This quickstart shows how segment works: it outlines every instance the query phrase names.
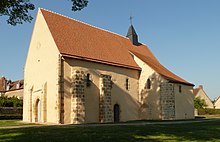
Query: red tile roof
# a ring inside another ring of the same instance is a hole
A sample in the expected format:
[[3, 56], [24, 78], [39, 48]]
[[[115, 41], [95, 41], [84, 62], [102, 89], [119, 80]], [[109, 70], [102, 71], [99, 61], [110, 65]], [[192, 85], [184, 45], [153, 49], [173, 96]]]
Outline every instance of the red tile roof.
[[[14, 81], [10, 83], [10, 87], [9, 90], [6, 91], [11, 91], [23, 89], [24, 81], [25, 80], [16, 80], [18, 81]], [[17, 87], [17, 85], [18, 85], [18, 86]]]
[[[18, 90], [23, 89], [24, 80], [19, 80], [11, 82], [10, 80], [6, 80], [6, 79], [7, 78], [3, 77], [1, 78], [0, 79], [0, 92], [3, 92], [4, 93], [8, 91]], [[7, 86], [9, 86], [8, 90], [7, 87]]]
[[135, 69], [141, 70], [142, 69], [138, 66], [129, 53], [126, 48], [128, 46], [132, 46], [132, 45], [127, 38], [111, 33], [89, 25], [63, 16], [46, 11], [41, 9], [43, 15], [52, 35], [57, 46], [59, 50], [62, 55], [70, 56], [74, 58], [78, 58], [86, 60], [90, 60], [103, 63]]
[[129, 50], [133, 53], [133, 54], [139, 58], [147, 64], [154, 70], [161, 75], [166, 79], [170, 81], [171, 82], [175, 83], [179, 83], [187, 85], [194, 86], [194, 85], [186, 81], [173, 73], [166, 68], [162, 65], [160, 63], [158, 60], [150, 57], [146, 54], [148, 52], [137, 52], [132, 49]]
[[141, 69], [137, 64], [129, 53], [129, 51], [131, 52], [139, 58], [146, 63], [153, 69], [160, 74], [165, 78], [172, 82], [176, 82], [192, 86], [194, 85], [184, 80], [171, 72], [162, 65], [159, 62], [149, 49], [148, 47], [140, 43], [140, 45], [136, 46], [132, 44], [128, 38], [119, 35], [87, 24], [65, 17], [55, 13], [40, 9], [44, 17], [49, 29], [60, 52], [64, 56], [80, 59], [92, 61], [112, 65], [134, 69], [141, 70]]

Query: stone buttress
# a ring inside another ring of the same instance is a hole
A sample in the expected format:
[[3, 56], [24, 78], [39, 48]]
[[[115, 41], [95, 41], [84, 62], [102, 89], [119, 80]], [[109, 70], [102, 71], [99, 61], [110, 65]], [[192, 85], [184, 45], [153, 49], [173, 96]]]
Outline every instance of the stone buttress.
[[74, 124], [84, 123], [85, 121], [85, 93], [84, 95], [85, 87], [85, 82], [84, 80], [85, 76], [83, 71], [75, 70], [72, 73], [72, 97], [71, 106], [72, 112], [71, 117], [71, 123]]
[[100, 92], [100, 111], [99, 109], [100, 117], [99, 115], [100, 122], [113, 122], [112, 106], [111, 99], [111, 93], [112, 85], [111, 76], [109, 75], [105, 75], [101, 74], [100, 79], [100, 88], [99, 86]]

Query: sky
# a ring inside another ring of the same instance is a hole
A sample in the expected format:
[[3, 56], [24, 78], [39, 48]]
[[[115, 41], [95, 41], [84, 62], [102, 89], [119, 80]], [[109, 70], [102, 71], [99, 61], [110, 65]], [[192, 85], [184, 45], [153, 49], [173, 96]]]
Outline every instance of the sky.
[[174, 73], [197, 86], [199, 85], [203, 85], [205, 91], [210, 98], [214, 99], [220, 95], [220, 89], [219, 85], [220, 75], [220, 55], [220, 0], [136, 0], [89, 0], [88, 6], [79, 12], [71, 12], [71, 1], [69, 0], [41, 0], [29, 0], [36, 6], [35, 10], [29, 13], [35, 18], [31, 23], [25, 23], [21, 25], [14, 26], [8, 25], [6, 21], [7, 17], [0, 16], [0, 75], [12, 80], [16, 80], [23, 79], [23, 75], [24, 67], [29, 46], [33, 29], [37, 11], [39, 7], [64, 15], [109, 31], [122, 35], [126, 35], [130, 24], [129, 16], [133, 16], [133, 25], [138, 35], [140, 42], [146, 44], [162, 64]]

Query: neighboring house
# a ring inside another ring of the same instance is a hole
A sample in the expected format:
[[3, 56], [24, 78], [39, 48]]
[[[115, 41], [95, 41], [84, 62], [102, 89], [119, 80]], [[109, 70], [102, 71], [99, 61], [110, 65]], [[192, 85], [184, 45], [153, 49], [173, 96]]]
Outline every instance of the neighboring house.
[[215, 109], [220, 109], [220, 96], [215, 100], [214, 105]]
[[194, 102], [193, 87], [194, 85], [177, 76], [164, 67], [151, 52], [147, 46], [138, 41], [138, 37], [132, 24], [130, 27], [126, 37], [77, 21], [67, 17], [45, 10], [39, 9], [33, 31], [24, 71], [24, 99], [23, 120], [30, 122], [45, 122], [67, 124], [112, 122], [147, 119], [150, 120], [165, 120], [188, 119], [194, 118]]
[[20, 99], [23, 99], [23, 86], [24, 80], [20, 80], [14, 81], [8, 80], [4, 77], [1, 77], [3, 78], [0, 78], [0, 96], [4, 95], [5, 96], [12, 97], [14, 96]]
[[200, 87], [194, 89], [193, 92], [196, 98], [199, 97], [199, 98], [204, 100], [206, 105], [208, 105], [204, 108], [214, 108], [214, 106], [211, 99], [210, 99], [204, 90], [202, 85], [198, 86]]

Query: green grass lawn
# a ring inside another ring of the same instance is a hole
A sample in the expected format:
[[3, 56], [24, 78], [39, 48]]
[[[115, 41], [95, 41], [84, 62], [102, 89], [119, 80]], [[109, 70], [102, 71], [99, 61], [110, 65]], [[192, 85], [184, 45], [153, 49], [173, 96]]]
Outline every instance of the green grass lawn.
[[[169, 141], [199, 141], [203, 142], [212, 141], [220, 141], [220, 119], [215, 121], [211, 121], [191, 123], [181, 124], [151, 124], [140, 126], [77, 126], [71, 125], [49, 126], [44, 126], [24, 128], [8, 129], [0, 129], [0, 141], [29, 141], [34, 142], [40, 141], [63, 142], [68, 141], [91, 142], [89, 141], [96, 142], [115, 142], [120, 141], [124, 142], [129, 141], [141, 141], [139, 142], [146, 141], [158, 142]], [[0, 120], [0, 126], [2, 123]]]
[[1, 127], [10, 126], [16, 126], [27, 125], [31, 125], [27, 123], [23, 123], [22, 120], [0, 120], [0, 129]]

